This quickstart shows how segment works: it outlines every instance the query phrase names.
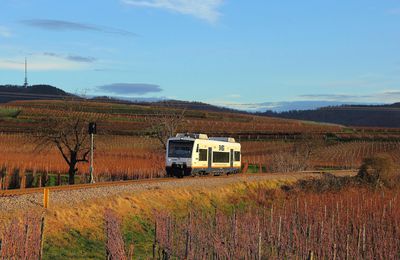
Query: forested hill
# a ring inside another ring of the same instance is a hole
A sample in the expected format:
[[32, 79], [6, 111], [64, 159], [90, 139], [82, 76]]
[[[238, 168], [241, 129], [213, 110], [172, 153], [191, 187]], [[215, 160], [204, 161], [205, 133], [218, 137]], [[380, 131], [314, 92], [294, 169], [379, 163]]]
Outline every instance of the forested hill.
[[268, 111], [259, 114], [263, 115], [282, 118], [303, 120], [338, 124], [350, 126], [384, 127], [400, 127], [400, 103], [395, 103], [390, 105], [369, 106], [363, 105], [347, 105], [331, 107], [326, 107], [314, 110], [300, 110], [276, 113], [278, 112]]
[[16, 100], [25, 100], [48, 99], [57, 99], [72, 95], [60, 89], [50, 85], [40, 84], [42, 85], [33, 85], [26, 88], [20, 86], [12, 85], [0, 85], [0, 103], [3, 103]]

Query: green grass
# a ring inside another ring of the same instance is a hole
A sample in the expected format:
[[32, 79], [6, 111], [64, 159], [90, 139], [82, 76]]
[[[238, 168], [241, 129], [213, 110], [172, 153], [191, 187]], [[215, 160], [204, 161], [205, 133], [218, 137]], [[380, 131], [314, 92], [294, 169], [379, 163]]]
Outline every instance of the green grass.
[[[95, 236], [88, 230], [83, 233], [73, 229], [59, 237], [62, 241], [52, 241], [49, 239], [45, 239], [44, 248], [44, 252], [43, 259], [53, 260], [58, 259], [105, 259], [105, 241]], [[61, 242], [62, 246], [59, 246]], [[57, 243], [57, 246], [53, 245]]]
[[[246, 173], [259, 173], [259, 165], [250, 165], [249, 164], [248, 169]], [[265, 166], [262, 166], [262, 172], [266, 172], [267, 170]]]
[[343, 128], [342, 132], [344, 133], [351, 134], [357, 133], [356, 132], [354, 129], [350, 128], [346, 128], [348, 127], [344, 128]]
[[[55, 173], [50, 173], [48, 174], [47, 175], [48, 180], [45, 184], [46, 187], [54, 186], [58, 186], [58, 175]], [[38, 187], [39, 185], [39, 178], [41, 178], [41, 176], [38, 172], [35, 176], [32, 176], [32, 173], [28, 173], [27, 176], [27, 178], [31, 179], [31, 186], [34, 187]], [[61, 185], [65, 185], [68, 184], [69, 178], [68, 174], [61, 174]], [[81, 180], [82, 176], [76, 175], [75, 178], [75, 183], [77, 184], [81, 183]], [[44, 184], [43, 182], [42, 185]]]
[[[154, 224], [150, 220], [146, 219], [142, 216], [131, 216], [124, 219], [124, 223], [122, 225], [122, 231], [126, 247], [129, 247], [132, 243], [134, 246], [134, 253], [135, 259], [148, 259], [152, 254], [152, 248], [154, 237]], [[129, 248], [126, 248], [126, 252], [128, 253]]]
[[15, 118], [20, 114], [21, 110], [16, 108], [10, 108], [0, 107], [0, 118]]

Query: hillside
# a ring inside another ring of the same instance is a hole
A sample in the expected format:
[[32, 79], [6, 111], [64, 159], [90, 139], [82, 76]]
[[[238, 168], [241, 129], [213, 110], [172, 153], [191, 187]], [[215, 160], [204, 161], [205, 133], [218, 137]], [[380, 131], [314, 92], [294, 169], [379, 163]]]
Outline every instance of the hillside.
[[[344, 125], [349, 126], [372, 127], [400, 127], [400, 103], [396, 103], [389, 105], [376, 105], [378, 106], [356, 105], [330, 106], [312, 110], [296, 110], [285, 112], [281, 112], [267, 111], [263, 113], [256, 113], [256, 115], [286, 119], [292, 119]], [[103, 103], [127, 105], [137, 105], [141, 107], [163, 107], [167, 109], [184, 109], [194, 111], [225, 113], [253, 115], [251, 113], [213, 105], [201, 102], [194, 102], [175, 100], [149, 101], [150, 102], [142, 101], [124, 100], [116, 98], [104, 96], [90, 98], [88, 101]], [[55, 100], [67, 97], [75, 97], [82, 100], [83, 99], [66, 92], [54, 86], [41, 84], [42, 85], [33, 85], [28, 88], [12, 85], [0, 85], [0, 103], [5, 103], [13, 101], [36, 100]]]
[[[78, 97], [51, 85], [39, 84], [41, 85], [33, 85], [26, 88], [15, 85], [0, 85], [0, 103], [6, 103], [11, 101], [26, 100], [39, 100], [60, 99], [66, 97]], [[180, 108], [190, 110], [198, 110], [218, 112], [246, 113], [246, 112], [218, 106], [216, 106], [200, 102], [195, 102], [176, 100], [155, 100], [149, 99], [148, 101], [144, 100], [126, 99], [120, 99], [115, 97], [103, 96], [96, 96], [87, 100], [106, 103], [123, 104], [133, 104], [147, 106], [151, 106], [171, 108]]]
[[278, 112], [269, 111], [259, 114], [261, 115], [289, 119], [294, 119], [330, 123], [339, 124], [349, 126], [374, 127], [400, 127], [400, 103], [395, 103], [390, 105], [369, 106], [363, 105], [347, 105], [331, 107], [326, 107], [314, 110], [300, 110], [276, 113]]
[[34, 85], [27, 87], [29, 88], [24, 88], [20, 86], [14, 85], [0, 85], [0, 103], [4, 103], [17, 100], [30, 100], [53, 99], [59, 99], [68, 96], [74, 96], [56, 87], [50, 85], [42, 84], [38, 85]]
[[[200, 110], [187, 108], [185, 114], [185, 119], [179, 131], [186, 132], [202, 132], [215, 135], [228, 135], [236, 137], [243, 136], [260, 137], [258, 138], [280, 135], [297, 135], [301, 133], [308, 133], [321, 134], [329, 132], [340, 132], [342, 127], [330, 125], [316, 124], [312, 122], [301, 122], [297, 120], [291, 120], [244, 114], [218, 111]], [[148, 104], [144, 105], [87, 101], [89, 100], [81, 101], [71, 104], [75, 112], [84, 113], [95, 113], [102, 116], [105, 120], [102, 123], [102, 127], [111, 133], [125, 135], [145, 135], [149, 130], [150, 124], [147, 118], [160, 117], [165, 113], [173, 113], [182, 108], [176, 105], [163, 107], [159, 104], [155, 105]], [[0, 117], [2, 124], [0, 131], [13, 132], [28, 132], [32, 131], [44, 116], [49, 116], [53, 114], [61, 115], [65, 113], [64, 102], [57, 100], [20, 100], [7, 103], [4, 108], [7, 110], [14, 109], [18, 111], [17, 115], [4, 118]]]

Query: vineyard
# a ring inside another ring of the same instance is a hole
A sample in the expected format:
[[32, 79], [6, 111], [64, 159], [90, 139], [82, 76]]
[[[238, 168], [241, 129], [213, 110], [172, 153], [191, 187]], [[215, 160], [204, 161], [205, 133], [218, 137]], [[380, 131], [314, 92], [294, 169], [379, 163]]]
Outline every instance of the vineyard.
[[400, 149], [400, 142], [396, 141], [386, 142], [378, 142], [358, 141], [353, 142], [341, 143], [333, 146], [329, 146], [326, 148], [318, 149], [316, 150], [313, 165], [322, 165], [326, 167], [333, 167], [331, 168], [339, 167], [358, 168], [364, 158], [370, 157], [374, 155], [379, 154], [385, 153], [390, 154], [396, 163], [400, 163], [400, 156], [398, 152]]
[[[179, 129], [184, 132], [199, 132], [221, 134], [232, 134], [238, 137], [245, 138], [262, 137], [266, 134], [270, 135], [308, 133], [318, 134], [341, 131], [342, 127], [334, 125], [313, 123], [301, 121], [272, 118], [242, 114], [222, 113], [195, 110], [186, 112], [186, 117]], [[160, 112], [171, 111], [177, 110], [171, 108], [101, 103], [88, 102], [84, 103], [80, 102], [75, 102], [71, 107], [76, 106], [74, 113], [83, 114], [88, 117], [93, 116], [101, 120], [101, 126], [105, 132], [123, 135], [142, 135], [148, 133], [149, 123], [145, 120], [150, 117], [157, 117]], [[66, 111], [65, 105], [60, 101], [15, 101], [0, 109], [4, 111], [13, 111], [8, 113], [0, 113], [0, 121], [2, 121], [1, 130], [9, 132], [30, 132], [40, 124], [41, 119], [51, 116], [61, 117], [67, 113], [71, 113], [71, 111]]]
[[[346, 187], [339, 192], [284, 191], [270, 188], [265, 183], [261, 185], [246, 185], [244, 189], [233, 190], [224, 195], [203, 195], [197, 199], [187, 191], [167, 193], [172, 197], [161, 201], [182, 198], [182, 202], [168, 207], [155, 201], [141, 204], [134, 200], [135, 206], [121, 209], [125, 214], [121, 215], [115, 207], [101, 210], [101, 221], [96, 222], [96, 236], [101, 239], [90, 243], [98, 245], [91, 248], [92, 252], [84, 252], [86, 256], [107, 257], [111, 259], [140, 259], [144, 258], [163, 259], [326, 259], [398, 259], [400, 255], [400, 225], [398, 217], [400, 211], [399, 188], [373, 190], [366, 187]], [[17, 257], [31, 256], [35, 259], [43, 251], [44, 255], [48, 254], [49, 247], [42, 249], [41, 242], [43, 235], [43, 218], [35, 213], [11, 221], [7, 228], [0, 227], [2, 242], [0, 248], [1, 256], [6, 259]], [[126, 211], [141, 207], [134, 217]], [[56, 239], [46, 242], [51, 244], [60, 242]], [[129, 201], [129, 197], [124, 196], [123, 201]], [[22, 243], [25, 247], [19, 247], [18, 242]], [[224, 187], [224, 192], [232, 188]], [[74, 252], [70, 252], [69, 256], [74, 256]], [[145, 212], [152, 212], [149, 216]]]
[[[31, 137], [27, 135], [13, 134], [0, 134], [0, 144], [2, 148], [0, 151], [0, 163], [2, 184], [4, 189], [14, 186], [20, 186], [22, 181], [25, 187], [44, 186], [67, 183], [66, 171], [68, 170], [66, 163], [56, 148], [51, 148], [37, 152], [36, 146]], [[95, 147], [96, 161], [95, 167], [97, 181], [121, 180], [147, 178], [153, 178], [164, 176], [164, 155], [157, 141], [153, 139], [147, 138], [116, 136], [99, 136]], [[87, 182], [88, 164], [79, 164], [79, 169], [78, 182], [83, 183]]]
[[[41, 127], [46, 118], [59, 118], [75, 116], [85, 118], [95, 118], [98, 123], [99, 134], [95, 137], [95, 181], [123, 180], [160, 177], [164, 176], [164, 152], [160, 143], [153, 135], [151, 126], [164, 113], [174, 112], [177, 108], [90, 102], [70, 102], [54, 101], [16, 101], [0, 107], [0, 181], [0, 189], [61, 185], [67, 183], [68, 167], [57, 149], [53, 148], [38, 151], [36, 142], [32, 135], [35, 130]], [[247, 114], [193, 110], [188, 110], [177, 131], [184, 132], [201, 132], [213, 136], [234, 136], [242, 145], [242, 164], [253, 165], [249, 172], [285, 172], [318, 169], [343, 169], [358, 168], [363, 158], [382, 153], [389, 153], [396, 162], [400, 161], [397, 151], [400, 146], [397, 129], [359, 128], [350, 129], [334, 125], [264, 117]], [[78, 164], [76, 179], [77, 183], [87, 183], [89, 170], [87, 163]]]
[[[333, 144], [322, 143], [315, 140], [318, 144], [316, 145], [311, 144], [309, 148], [311, 154], [306, 167], [312, 169], [325, 168], [354, 169], [359, 167], [363, 159], [369, 157], [379, 154], [388, 154], [393, 158], [395, 162], [400, 163], [400, 156], [398, 152], [400, 149], [400, 141], [354, 141], [342, 143], [338, 142]], [[242, 142], [243, 157], [243, 161], [250, 164], [263, 165], [267, 170], [276, 163], [276, 155], [289, 156], [299, 143], [293, 142], [278, 141], [266, 142], [261, 142], [251, 141], [251, 142]]]
[[[177, 110], [169, 107], [158, 107], [90, 102], [62, 101], [16, 101], [0, 107], [0, 144], [2, 148], [0, 152], [0, 185], [2, 189], [57, 185], [61, 185], [66, 183], [68, 167], [57, 149], [53, 147], [48, 147], [44, 150], [38, 150], [37, 140], [33, 136], [36, 130], [42, 128], [48, 118], [69, 118], [73, 117], [82, 118], [94, 118], [98, 124], [99, 133], [96, 137], [95, 158], [95, 177], [96, 181], [122, 180], [144, 178], [152, 178], [164, 176], [164, 154], [162, 147], [156, 139], [152, 137], [152, 125], [162, 113], [169, 113]], [[222, 113], [192, 110], [186, 112], [185, 118], [181, 123], [178, 130], [182, 132], [202, 132], [219, 136], [230, 135], [244, 141], [274, 136], [280, 139], [279, 135], [298, 135], [299, 131], [310, 133], [320, 134], [330, 131], [339, 131], [341, 127], [288, 120], [275, 119], [242, 114]], [[88, 164], [77, 164], [76, 183], [88, 182]]]
[[6, 228], [0, 228], [0, 259], [42, 259], [42, 243], [44, 223], [44, 216], [38, 212], [31, 212], [30, 214], [26, 213], [20, 218], [13, 218], [13, 219]]
[[[95, 159], [95, 179], [99, 181], [126, 180], [148, 178], [164, 177], [164, 153], [160, 144], [156, 139], [149, 137], [121, 136], [111, 135], [104, 136], [100, 135], [96, 140]], [[2, 149], [0, 153], [0, 166], [1, 172], [0, 177], [3, 189], [13, 186], [20, 186], [23, 178], [22, 186], [29, 187], [54, 185], [67, 183], [66, 171], [68, 170], [66, 165], [58, 150], [54, 148], [38, 151], [32, 137], [26, 134], [0, 134], [0, 145]], [[391, 154], [396, 162], [400, 162], [400, 157], [397, 152], [400, 148], [400, 142], [378, 142], [356, 141], [329, 145], [324, 145], [316, 148], [308, 162], [307, 169], [326, 168], [336, 168], [343, 169], [358, 168], [364, 158], [383, 153]], [[263, 166], [263, 171], [274, 172], [273, 166], [277, 163], [277, 155], [288, 156], [296, 145], [296, 142], [274, 141], [242, 141], [243, 163]], [[88, 164], [80, 164], [77, 179], [77, 183], [86, 183], [88, 176]]]
[[[135, 179], [165, 177], [164, 166], [165, 155], [158, 141], [154, 138], [122, 136], [99, 136], [96, 141], [95, 158], [95, 181], [130, 180]], [[51, 148], [37, 153], [31, 136], [18, 134], [0, 134], [0, 144], [3, 148], [0, 152], [0, 182], [3, 189], [14, 187], [31, 187], [66, 184], [67, 180], [66, 174], [68, 169], [58, 150]], [[396, 162], [400, 162], [400, 157], [398, 153], [400, 146], [400, 142], [373, 142], [358, 141], [325, 146], [316, 148], [307, 162], [306, 169], [334, 168], [339, 169], [351, 169], [358, 168], [364, 158], [383, 153], [390, 154]], [[292, 142], [274, 141], [267, 142], [259, 141], [243, 141], [242, 146], [243, 162], [252, 165], [262, 165], [264, 172], [285, 171], [289, 172], [292, 161], [287, 160], [292, 157], [291, 152], [296, 143]], [[77, 183], [86, 183], [88, 176], [88, 164], [80, 164], [78, 168]], [[276, 168], [277, 163], [284, 163], [287, 168]]]
[[259, 190], [258, 205], [244, 210], [233, 208], [229, 213], [216, 209], [211, 215], [199, 209], [193, 209], [184, 217], [176, 217], [170, 214], [161, 212], [156, 215], [156, 241], [160, 251], [160, 255], [182, 259], [192, 259], [196, 258], [205, 259], [221, 258], [232, 259], [309, 259], [314, 257], [318, 259], [395, 259], [400, 257], [400, 227], [398, 217], [400, 213], [400, 207], [398, 192], [362, 192], [354, 190], [346, 191], [339, 194], [308, 194], [290, 198], [281, 202], [274, 201], [268, 202], [268, 191]]

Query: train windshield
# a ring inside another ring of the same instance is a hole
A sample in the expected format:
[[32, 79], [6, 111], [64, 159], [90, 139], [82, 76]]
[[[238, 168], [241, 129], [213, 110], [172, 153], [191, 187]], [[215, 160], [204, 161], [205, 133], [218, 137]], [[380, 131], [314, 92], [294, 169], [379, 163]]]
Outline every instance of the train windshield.
[[168, 157], [183, 158], [191, 158], [193, 149], [194, 141], [179, 140], [171, 140], [170, 142], [169, 140], [168, 153]]

